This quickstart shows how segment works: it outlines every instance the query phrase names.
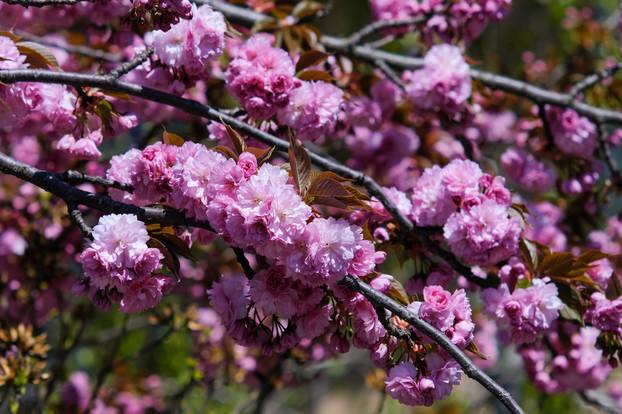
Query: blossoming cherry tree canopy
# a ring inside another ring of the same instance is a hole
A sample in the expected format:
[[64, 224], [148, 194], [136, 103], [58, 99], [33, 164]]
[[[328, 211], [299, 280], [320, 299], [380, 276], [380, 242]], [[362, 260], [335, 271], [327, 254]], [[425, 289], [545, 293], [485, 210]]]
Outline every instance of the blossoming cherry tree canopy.
[[342, 2], [356, 30], [342, 33], [331, 22], [344, 22], [336, 3], [307, 1], [141, 0], [3, 0], [0, 4], [0, 370], [0, 412], [121, 413], [206, 412], [280, 412], [285, 409], [306, 412], [327, 394], [313, 387], [344, 375], [338, 364], [356, 364], [357, 386], [375, 389], [394, 406], [434, 406], [465, 413], [485, 405], [509, 412], [579, 412], [588, 405], [606, 412], [622, 411], [622, 384], [618, 370], [622, 348], [622, 224], [620, 220], [622, 115], [617, 14], [600, 3], [584, 9], [551, 5], [564, 47], [546, 53], [488, 48], [503, 27], [536, 12], [506, 0], [369, 0], [369, 22], [349, 15], [361, 2]]

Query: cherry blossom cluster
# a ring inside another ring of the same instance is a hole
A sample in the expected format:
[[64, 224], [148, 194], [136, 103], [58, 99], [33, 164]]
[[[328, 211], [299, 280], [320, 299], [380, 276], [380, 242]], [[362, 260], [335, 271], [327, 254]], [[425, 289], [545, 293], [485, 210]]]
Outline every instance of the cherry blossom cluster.
[[314, 81], [302, 81], [295, 77], [295, 66], [289, 54], [285, 50], [271, 46], [274, 38], [265, 34], [257, 34], [246, 41], [234, 54], [225, 74], [226, 83], [229, 90], [253, 118], [267, 120], [277, 115], [279, 122], [294, 129], [300, 139], [316, 141], [322, 139], [334, 129], [340, 109], [343, 103], [343, 91], [328, 82]]
[[[511, 5], [512, 0], [461, 0], [452, 2], [448, 7], [443, 0], [370, 0], [373, 16], [378, 20], [389, 20], [404, 19], [414, 17], [428, 17], [422, 26], [426, 40], [431, 43], [438, 36], [447, 41], [456, 38], [469, 42], [478, 37], [487, 26], [489, 22], [501, 20]], [[392, 31], [400, 34], [407, 33], [407, 30], [397, 28]]]
[[407, 84], [406, 91], [410, 100], [415, 108], [422, 111], [443, 112], [451, 116], [462, 110], [471, 94], [471, 80], [468, 65], [465, 61], [459, 48], [448, 44], [433, 46], [424, 57], [424, 64], [422, 68], [404, 75]]
[[477, 164], [468, 160], [455, 160], [442, 168], [436, 166], [426, 169], [413, 188], [411, 217], [419, 226], [443, 226], [443, 233], [445, 240], [453, 252], [465, 262], [473, 265], [488, 266], [509, 258], [518, 252], [518, 242], [522, 232], [521, 221], [510, 212], [511, 202], [511, 195], [504, 185], [504, 178], [499, 176], [495, 177], [483, 172]]
[[112, 303], [119, 302], [121, 310], [125, 312], [138, 312], [157, 305], [163, 296], [173, 285], [168, 276], [153, 273], [160, 268], [160, 263], [163, 257], [161, 252], [155, 248], [148, 247], [149, 236], [145, 225], [133, 215], [123, 214], [113, 214], [102, 217], [92, 231], [93, 240], [82, 253], [80, 259], [86, 276], [77, 287], [77, 291], [84, 291], [95, 304], [107, 310]]
[[216, 59], [224, 52], [224, 35], [227, 29], [225, 20], [222, 14], [205, 5], [198, 8], [193, 4], [191, 8], [191, 18], [179, 21], [168, 30], [156, 30], [150, 34], [155, 56], [158, 62], [171, 70], [180, 73], [175, 73], [176, 77], [196, 79], [206, 76], [210, 68], [210, 62]]

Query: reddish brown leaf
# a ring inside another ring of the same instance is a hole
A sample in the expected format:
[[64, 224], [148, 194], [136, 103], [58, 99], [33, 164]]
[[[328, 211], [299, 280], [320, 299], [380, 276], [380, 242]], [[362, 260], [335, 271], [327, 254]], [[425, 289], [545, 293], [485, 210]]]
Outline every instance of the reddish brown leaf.
[[163, 135], [163, 142], [166, 144], [176, 146], [182, 146], [184, 143], [184, 139], [180, 136], [174, 133], [169, 132], [164, 130]]
[[290, 129], [289, 136], [289, 140], [290, 146], [288, 152], [292, 175], [297, 189], [301, 197], [304, 199], [311, 184], [311, 162], [308, 153], [300, 141], [295, 138]]
[[22, 55], [26, 56], [26, 62], [30, 64], [30, 68], [39, 69], [58, 68], [59, 65], [55, 57], [47, 47], [34, 42], [25, 41], [21, 41], [16, 44], [17, 48]]
[[303, 53], [298, 60], [296, 67], [296, 71], [297, 73], [311, 66], [314, 66], [320, 64], [326, 60], [331, 54], [318, 50], [313, 49]]
[[319, 81], [332, 82], [335, 78], [327, 72], [319, 70], [315, 70], [309, 69], [311, 70], [305, 70], [301, 72], [297, 75], [299, 79], [306, 81]]

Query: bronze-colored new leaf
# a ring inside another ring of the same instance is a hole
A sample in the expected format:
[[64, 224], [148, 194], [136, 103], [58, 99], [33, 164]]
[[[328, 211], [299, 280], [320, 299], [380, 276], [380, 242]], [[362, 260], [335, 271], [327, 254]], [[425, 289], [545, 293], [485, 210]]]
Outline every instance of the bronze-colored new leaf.
[[246, 151], [246, 143], [242, 136], [235, 130], [221, 119], [221, 123], [224, 125], [238, 155]]
[[289, 138], [290, 146], [288, 150], [288, 154], [291, 170], [295, 185], [301, 197], [304, 199], [306, 196], [311, 183], [311, 163], [310, 158], [306, 150], [300, 141], [294, 137], [294, 136], [290, 129]]
[[305, 70], [301, 72], [297, 75], [299, 79], [306, 81], [320, 81], [331, 82], [335, 79], [332, 75], [325, 71], [309, 69], [310, 70]]
[[177, 279], [180, 280], [180, 263], [179, 259], [173, 250], [164, 242], [160, 239], [156, 237], [152, 237], [148, 240], [147, 244], [149, 247], [156, 248], [161, 252], [164, 257], [164, 263]]
[[181, 146], [183, 145], [185, 141], [183, 137], [182, 137], [177, 134], [166, 131], [164, 131], [163, 134], [163, 141], [165, 144], [177, 146]]
[[297, 73], [309, 67], [314, 66], [320, 64], [326, 60], [331, 54], [318, 50], [313, 49], [303, 53], [298, 60], [296, 64], [296, 71]]
[[26, 56], [26, 62], [30, 64], [30, 68], [39, 69], [58, 68], [59, 65], [55, 57], [48, 48], [38, 43], [26, 41], [21, 41], [16, 44], [17, 48], [22, 55]]

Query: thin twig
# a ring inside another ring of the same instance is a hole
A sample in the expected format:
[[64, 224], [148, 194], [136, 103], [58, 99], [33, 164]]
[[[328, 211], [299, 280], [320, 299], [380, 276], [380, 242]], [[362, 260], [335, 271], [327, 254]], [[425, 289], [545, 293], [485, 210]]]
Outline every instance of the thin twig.
[[596, 398], [593, 397], [587, 394], [588, 393], [584, 391], [578, 393], [578, 397], [579, 396], [583, 403], [604, 413], [611, 414], [619, 414], [620, 410], [605, 403]]
[[383, 60], [379, 59], [379, 60], [374, 61], [374, 64], [383, 72], [386, 77], [398, 86], [401, 90], [405, 90], [405, 84], [397, 73]]
[[110, 72], [109, 75], [113, 78], [117, 79], [133, 70], [149, 59], [153, 52], [153, 48], [147, 47], [146, 49], [139, 53], [131, 60], [122, 64]]
[[100, 185], [109, 188], [115, 188], [120, 190], [129, 192], [133, 192], [133, 186], [129, 184], [123, 183], [113, 180], [106, 179], [102, 177], [88, 175], [78, 171], [72, 170], [68, 170], [60, 176], [65, 181], [70, 184], [75, 184], [88, 183]]
[[[622, 124], [622, 112], [598, 107], [581, 102], [576, 102], [571, 95], [544, 89], [523, 81], [492, 73], [471, 68], [470, 73], [472, 78], [491, 88], [500, 90], [526, 98], [537, 103], [542, 103], [572, 108], [579, 113], [592, 119], [610, 123]], [[406, 56], [388, 52], [364, 45], [351, 45], [347, 38], [324, 35], [319, 40], [326, 48], [373, 63], [379, 60], [383, 60], [390, 66], [400, 69], [415, 69], [423, 66], [423, 58]], [[252, 25], [259, 21], [265, 20], [268, 16], [249, 9], [230, 4], [222, 0], [195, 0], [195, 2], [208, 4], [221, 12], [231, 20]]]
[[109, 62], [121, 62], [121, 55], [110, 53], [102, 50], [94, 49], [84, 45], [62, 44], [44, 37], [34, 35], [30, 33], [19, 30], [14, 30], [16, 35], [26, 40], [50, 47], [66, 51], [67, 52]]
[[92, 237], [92, 228], [86, 223], [82, 214], [78, 207], [72, 203], [67, 203], [67, 207], [71, 218], [76, 225], [80, 228], [85, 237], [90, 238]]
[[250, 280], [255, 276], [255, 272], [252, 268], [243, 250], [237, 247], [232, 247], [233, 252], [234, 251], [236, 258], [238, 262], [242, 268], [246, 277]]
[[124, 313], [122, 325], [121, 333], [114, 342], [111, 347], [110, 351], [106, 357], [101, 368], [98, 372], [94, 386], [89, 401], [87, 412], [90, 412], [94, 405], [98, 394], [104, 382], [107, 375], [114, 366], [114, 360], [118, 351], [119, 351], [120, 345], [126, 331], [129, 315]]
[[586, 90], [607, 78], [608, 78], [614, 75], [622, 68], [622, 62], [616, 62], [613, 66], [607, 67], [598, 72], [597, 72], [586, 77], [581, 81], [575, 84], [568, 93], [575, 99], [582, 93]]

